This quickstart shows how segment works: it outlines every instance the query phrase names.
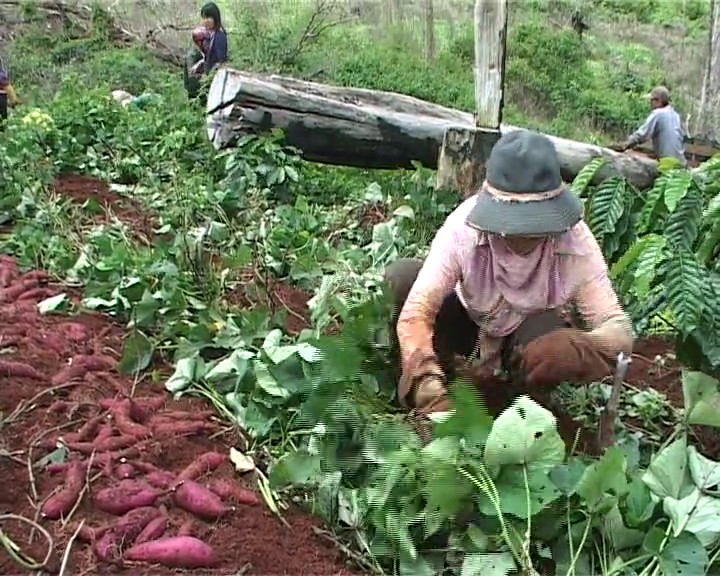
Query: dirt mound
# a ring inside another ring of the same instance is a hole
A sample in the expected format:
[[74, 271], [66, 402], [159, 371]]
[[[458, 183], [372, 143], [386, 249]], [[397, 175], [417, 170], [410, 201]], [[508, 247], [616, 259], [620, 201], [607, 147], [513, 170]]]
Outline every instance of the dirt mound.
[[284, 326], [286, 333], [290, 335], [297, 335], [304, 329], [310, 327], [310, 313], [308, 305], [311, 295], [304, 291], [279, 280], [268, 279], [266, 286], [251, 279], [242, 286], [225, 296], [227, 303], [247, 309], [253, 309], [259, 306], [266, 308], [272, 314], [281, 313], [285, 315]]
[[139, 202], [112, 192], [105, 183], [88, 176], [66, 174], [59, 177], [54, 181], [53, 192], [58, 195], [66, 197], [78, 204], [88, 204], [88, 216], [94, 223], [103, 223], [111, 221], [111, 213], [133, 230], [137, 238], [147, 243], [154, 238], [153, 225], [153, 216]]
[[[58, 572], [65, 550], [70, 549], [66, 574], [173, 574], [177, 571], [156, 566], [101, 562], [90, 544], [82, 541], [85, 531], [72, 538], [80, 522], [97, 530], [117, 520], [118, 516], [99, 509], [94, 500], [103, 488], [118, 486], [125, 474], [136, 473], [150, 485], [176, 478], [180, 472], [208, 451], [228, 455], [230, 445], [239, 445], [233, 434], [222, 430], [203, 402], [188, 400], [173, 402], [161, 387], [122, 376], [115, 371], [124, 332], [99, 314], [40, 315], [36, 302], [61, 291], [40, 272], [20, 274], [13, 260], [5, 256], [0, 257], [0, 370], [3, 386], [0, 404], [3, 423], [0, 445], [1, 513], [21, 515], [39, 522], [54, 540], [47, 571]], [[161, 493], [154, 505], [166, 508], [168, 537], [188, 528], [215, 549], [221, 564], [214, 570], [192, 570], [193, 574], [229, 574], [245, 568], [243, 574], [351, 574], [336, 551], [314, 534], [315, 521], [294, 508], [284, 513], [288, 528], [267, 510], [261, 498], [254, 494], [251, 504], [225, 498], [225, 503], [234, 505], [236, 509], [219, 520], [203, 521], [176, 505], [171, 492], [156, 489]], [[58, 515], [56, 492], [70, 476], [68, 464], [36, 465], [41, 458], [53, 452], [60, 437], [70, 447], [69, 458], [76, 476], [82, 473], [80, 504], [60, 510], [65, 520], [50, 520], [40, 514]], [[43, 561], [48, 546], [37, 530], [31, 538], [29, 526], [5, 518], [1, 529], [36, 561]], [[204, 485], [224, 479], [240, 487], [238, 477], [226, 457], [219, 466], [196, 480]], [[0, 574], [27, 573], [0, 547]], [[134, 391], [134, 401], [122, 400]]]

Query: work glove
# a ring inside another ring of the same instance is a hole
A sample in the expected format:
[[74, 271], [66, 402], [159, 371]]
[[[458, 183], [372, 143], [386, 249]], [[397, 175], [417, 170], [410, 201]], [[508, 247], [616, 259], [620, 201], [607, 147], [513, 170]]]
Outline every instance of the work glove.
[[398, 387], [400, 401], [404, 404], [412, 407], [418, 411], [427, 414], [447, 410], [447, 392], [444, 372], [440, 367], [436, 356], [419, 350], [414, 352], [405, 366]]
[[611, 374], [611, 357], [599, 350], [589, 333], [572, 328], [562, 328], [550, 332], [531, 341], [524, 347], [519, 347], [514, 351], [511, 363], [511, 376], [514, 382], [532, 388], [552, 388], [565, 381], [588, 382], [599, 380]]

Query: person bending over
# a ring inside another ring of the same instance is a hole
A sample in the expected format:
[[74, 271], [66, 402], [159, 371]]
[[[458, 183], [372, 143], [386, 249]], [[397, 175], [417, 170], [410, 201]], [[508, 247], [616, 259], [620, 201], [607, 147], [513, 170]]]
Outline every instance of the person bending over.
[[[402, 374], [397, 388], [400, 403], [422, 415], [448, 410], [447, 381], [459, 356], [474, 359], [487, 376], [504, 373], [522, 389], [548, 389], [564, 381], [589, 382], [611, 374], [619, 352], [631, 354], [633, 339], [630, 320], [623, 310], [610, 281], [607, 266], [597, 242], [582, 217], [582, 205], [562, 181], [558, 155], [551, 141], [541, 134], [520, 130], [502, 136], [494, 147], [486, 165], [486, 179], [480, 191], [456, 208], [437, 232], [426, 259], [401, 259], [388, 266], [384, 276], [394, 299], [392, 320], [394, 341], [399, 348]], [[574, 309], [580, 321], [566, 320]]]

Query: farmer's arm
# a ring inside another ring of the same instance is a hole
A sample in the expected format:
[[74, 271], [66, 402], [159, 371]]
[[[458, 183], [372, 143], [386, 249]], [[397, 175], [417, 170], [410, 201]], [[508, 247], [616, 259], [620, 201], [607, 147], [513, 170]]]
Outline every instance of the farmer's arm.
[[614, 357], [621, 352], [628, 354], [632, 353], [633, 339], [631, 323], [629, 318], [622, 308], [616, 293], [610, 281], [607, 265], [596, 241], [593, 237], [591, 242], [587, 242], [591, 252], [585, 258], [584, 266], [581, 266], [584, 281], [577, 293], [575, 300], [578, 310], [590, 329], [590, 333], [599, 349]]
[[653, 111], [648, 116], [644, 123], [634, 132], [629, 137], [625, 143], [626, 148], [631, 148], [640, 144], [646, 141], [653, 136], [656, 130], [658, 118], [657, 114]]
[[459, 252], [463, 234], [469, 233], [463, 229], [464, 223], [453, 213], [437, 233], [431, 245], [430, 251], [412, 287], [399, 316], [396, 329], [402, 357], [403, 369], [413, 353], [418, 350], [429, 353], [433, 351], [432, 339], [436, 316], [446, 296], [450, 294], [461, 277], [461, 269]]

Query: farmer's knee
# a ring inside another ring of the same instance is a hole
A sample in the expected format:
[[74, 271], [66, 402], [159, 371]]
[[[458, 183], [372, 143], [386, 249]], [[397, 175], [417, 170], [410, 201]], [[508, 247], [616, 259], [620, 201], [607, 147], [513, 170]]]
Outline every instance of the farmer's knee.
[[388, 286], [395, 302], [399, 304], [403, 303], [406, 299], [416, 279], [423, 264], [422, 259], [412, 258], [401, 258], [392, 263], [385, 268], [384, 277], [384, 281]]

